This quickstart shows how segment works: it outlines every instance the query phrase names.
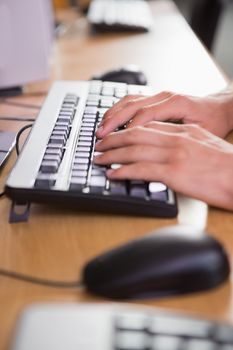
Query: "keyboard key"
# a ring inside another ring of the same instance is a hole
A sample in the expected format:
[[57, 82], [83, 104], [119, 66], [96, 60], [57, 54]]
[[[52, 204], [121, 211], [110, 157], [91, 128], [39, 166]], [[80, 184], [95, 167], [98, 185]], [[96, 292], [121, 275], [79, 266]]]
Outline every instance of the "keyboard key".
[[101, 99], [100, 106], [103, 107], [109, 107], [109, 108], [113, 106], [114, 102], [114, 100], [110, 99]]
[[197, 320], [193, 320], [178, 318], [173, 318], [167, 319], [166, 317], [154, 318], [151, 323], [149, 328], [149, 332], [153, 334], [168, 334], [176, 336], [189, 336], [201, 338], [205, 338], [209, 335], [212, 328], [210, 323], [203, 321]]
[[90, 136], [84, 136], [80, 135], [79, 140], [79, 141], [83, 142], [81, 141], [89, 141], [91, 144], [92, 140], [92, 137]]
[[74, 112], [74, 108], [67, 105], [66, 106], [62, 106], [62, 107], [59, 114], [68, 113], [66, 114], [71, 114], [71, 116]]
[[65, 121], [66, 122], [56, 121], [55, 126], [56, 127], [64, 127], [68, 129], [69, 129], [69, 122]]
[[72, 112], [64, 111], [61, 110], [59, 113], [59, 117], [60, 121], [63, 117], [69, 117], [69, 119], [72, 119], [73, 113]]
[[87, 147], [82, 146], [78, 146], [76, 150], [78, 152], [89, 152], [89, 154], [91, 150], [91, 146], [85, 146]]
[[79, 170], [77, 171], [73, 171], [72, 173], [72, 177], [76, 178], [74, 177], [79, 177], [86, 178], [88, 173], [86, 170]]
[[81, 132], [85, 131], [92, 132], [92, 135], [94, 130], [94, 125], [92, 126], [81, 126]]
[[58, 163], [59, 162], [55, 161], [50, 160], [52, 161], [43, 160], [41, 164], [41, 169], [40, 167], [41, 172], [46, 173], [56, 173], [58, 169]]
[[60, 163], [61, 159], [62, 158], [58, 155], [50, 154], [46, 154], [46, 152], [43, 158], [43, 160], [48, 161], [57, 161], [55, 162]]
[[59, 115], [58, 120], [57, 119], [58, 123], [65, 123], [69, 125], [71, 121], [71, 117], [66, 115]]
[[89, 93], [92, 94], [100, 94], [101, 90], [101, 85], [92, 85], [89, 90]]
[[86, 179], [85, 178], [77, 177], [72, 177], [70, 183], [70, 189], [73, 190], [82, 190], [86, 182]]
[[102, 90], [102, 95], [109, 96], [113, 96], [114, 94], [114, 87], [108, 86], [104, 86]]
[[[171, 336], [155, 336], [157, 337], [153, 337], [151, 341], [151, 350], [177, 350], [184, 349], [186, 350], [186, 347], [182, 346], [183, 340], [182, 342], [182, 338]], [[198, 348], [195, 350], [199, 350]]]
[[129, 313], [125, 312], [116, 317], [115, 323], [115, 327], [120, 330], [127, 330], [142, 331], [146, 331], [147, 327], [149, 323], [149, 319], [146, 314], [138, 312], [133, 312]]
[[82, 146], [84, 147], [91, 146], [91, 142], [89, 141], [80, 141], [79, 139], [78, 144], [77, 146], [79, 146], [77, 147]]
[[92, 169], [91, 172], [91, 176], [103, 176], [105, 174], [106, 170], [105, 168], [101, 169], [101, 168], [97, 169]]
[[143, 181], [130, 181], [130, 187], [129, 185], [130, 191], [130, 195], [134, 197], [145, 198], [147, 195], [145, 184]]
[[106, 179], [104, 176], [91, 176], [90, 183], [89, 185], [95, 187], [100, 187], [104, 188], [105, 187]]
[[89, 162], [89, 158], [88, 157], [84, 158], [79, 157], [75, 157], [74, 162], [74, 164], [88, 164]]
[[78, 170], [76, 171], [81, 170], [88, 170], [88, 166], [89, 168], [88, 164], [86, 164], [74, 163], [72, 167], [72, 171], [74, 171]]
[[225, 342], [233, 344], [233, 332], [232, 327], [228, 326], [220, 326], [215, 330], [214, 334], [215, 340]]
[[96, 107], [91, 106], [87, 106], [85, 109], [85, 114], [92, 114], [96, 115], [98, 111], [98, 108]]
[[53, 144], [57, 144], [64, 145], [66, 140], [65, 141], [65, 137], [63, 136], [58, 136], [54, 135], [54, 136], [52, 135], [49, 140], [50, 143]]
[[79, 135], [82, 136], [88, 136], [92, 138], [93, 132], [91, 131], [83, 131], [82, 128]]
[[55, 126], [53, 130], [53, 132], [57, 131], [55, 132], [61, 131], [67, 134], [68, 134], [69, 130], [69, 128], [66, 124], [66, 126]]
[[100, 98], [101, 98], [101, 96], [97, 94], [98, 95], [93, 94], [89, 94], [87, 100], [88, 101], [90, 102], [91, 101], [99, 102]]
[[149, 344], [149, 338], [146, 333], [142, 332], [137, 332], [123, 331], [121, 332], [117, 332], [117, 334], [115, 342], [115, 349], [120, 350], [148, 350]]
[[89, 159], [90, 153], [88, 152], [81, 152], [79, 151], [75, 153], [75, 158], [85, 158]]
[[216, 343], [206, 340], [192, 340], [188, 342], [187, 341], [185, 348], [187, 350], [216, 350]]
[[166, 201], [167, 199], [167, 193], [166, 189], [167, 189], [165, 185], [159, 182], [153, 182], [149, 183], [148, 187], [150, 195], [150, 198], [156, 200], [161, 200]]
[[87, 106], [93, 106], [97, 107], [99, 105], [99, 101], [94, 101], [91, 100], [87, 101]]
[[56, 155], [60, 157], [61, 159], [62, 153], [62, 149], [58, 148], [47, 148], [45, 152], [45, 155]]
[[35, 185], [36, 188], [50, 188], [55, 185], [56, 179], [57, 179], [55, 175], [51, 174], [39, 174], [36, 180]]
[[67, 137], [67, 133], [63, 131], [56, 131], [55, 129], [52, 133], [52, 136], [64, 137], [66, 141]]
[[91, 118], [89, 118], [85, 117], [83, 120], [82, 127], [92, 127], [94, 128], [95, 126], [96, 118], [95, 116], [91, 116]]
[[110, 188], [109, 190], [112, 195], [126, 196], [127, 194], [127, 192], [125, 182], [117, 181], [110, 181]]

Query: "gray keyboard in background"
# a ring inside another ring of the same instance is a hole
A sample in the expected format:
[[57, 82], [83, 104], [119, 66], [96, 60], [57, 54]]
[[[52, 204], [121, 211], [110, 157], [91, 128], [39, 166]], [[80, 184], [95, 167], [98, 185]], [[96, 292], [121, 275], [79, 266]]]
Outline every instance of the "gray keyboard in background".
[[143, 0], [92, 0], [89, 9], [87, 17], [90, 23], [95, 29], [103, 31], [107, 31], [111, 30], [116, 31], [149, 31], [152, 25], [152, 16], [150, 6]]
[[27, 309], [21, 317], [18, 324], [16, 335], [12, 350], [52, 349], [81, 350], [195, 350], [233, 350], [233, 327], [229, 325], [213, 322], [205, 320], [162, 311], [161, 309], [149, 309], [134, 306], [128, 307], [115, 307], [108, 305], [82, 304], [49, 304], [45, 305], [41, 304]]
[[0, 171], [10, 153], [15, 145], [15, 139], [16, 135], [14, 132], [6, 131], [1, 131], [0, 129]]

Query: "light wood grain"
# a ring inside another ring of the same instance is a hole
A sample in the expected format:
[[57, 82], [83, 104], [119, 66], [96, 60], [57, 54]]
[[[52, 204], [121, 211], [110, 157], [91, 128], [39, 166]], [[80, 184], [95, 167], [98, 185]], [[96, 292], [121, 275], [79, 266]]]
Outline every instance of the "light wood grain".
[[[59, 14], [66, 21], [66, 31], [55, 43], [52, 56], [50, 80], [32, 85], [27, 88], [24, 96], [12, 100], [41, 105], [48, 88], [54, 79], [88, 79], [95, 73], [131, 63], [138, 64], [148, 77], [149, 81], [156, 91], [163, 89], [199, 95], [204, 95], [223, 88], [225, 84], [223, 76], [172, 4], [168, 1], [158, 1], [153, 4], [154, 18], [154, 26], [152, 32], [145, 34], [109, 34], [103, 35], [91, 34], [84, 18], [77, 14], [66, 12]], [[80, 279], [82, 267], [89, 259], [105, 250], [151, 231], [156, 228], [175, 223], [175, 220], [168, 220], [128, 216], [105, 215], [94, 213], [82, 213], [72, 209], [57, 208], [52, 206], [32, 205], [29, 223], [13, 224], [8, 223], [10, 200], [5, 198], [0, 200], [0, 267], [47, 278], [66, 280]], [[86, 301], [109, 302], [88, 294], [84, 291], [70, 290], [62, 290], [32, 285], [0, 277], [0, 349], [7, 349], [18, 313], [27, 305], [33, 302], [44, 301], [66, 301], [82, 302]], [[195, 313], [208, 317], [233, 322], [232, 304], [233, 306], [232, 283], [231, 281], [214, 290], [194, 295], [158, 300], [141, 301], [139, 303]], [[230, 256], [233, 256], [233, 213], [210, 208], [207, 229], [226, 246]], [[0, 115], [36, 115], [35, 110], [0, 104]], [[0, 175], [0, 184], [2, 188], [16, 157], [12, 154], [11, 159]], [[21, 123], [1, 123], [1, 129], [19, 130]], [[39, 91], [42, 95], [36, 96], [28, 95]]]

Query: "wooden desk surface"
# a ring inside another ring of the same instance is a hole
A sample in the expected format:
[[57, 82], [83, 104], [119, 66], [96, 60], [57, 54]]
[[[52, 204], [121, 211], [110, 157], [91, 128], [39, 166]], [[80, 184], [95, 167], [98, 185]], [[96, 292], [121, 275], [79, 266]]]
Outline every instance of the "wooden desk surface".
[[[173, 5], [168, 1], [157, 1], [153, 6], [155, 21], [153, 31], [148, 34], [124, 34], [90, 35], [85, 19], [69, 13], [62, 13], [63, 18], [67, 19], [67, 29], [54, 45], [52, 57], [52, 74], [49, 80], [29, 87], [26, 95], [10, 101], [30, 103], [40, 106], [44, 98], [44, 93], [54, 79], [87, 79], [94, 73], [130, 63], [138, 64], [147, 75], [155, 90], [167, 89], [199, 95], [203, 95], [223, 88], [225, 84], [223, 77]], [[0, 201], [0, 267], [50, 279], [71, 280], [79, 279], [82, 267], [88, 259], [105, 250], [139, 236], [156, 228], [171, 224], [176, 221], [150, 218], [81, 213], [74, 210], [66, 210], [46, 206], [32, 205], [29, 223], [8, 224], [10, 201], [4, 197]], [[84, 291], [70, 290], [62, 290], [33, 285], [0, 277], [0, 349], [7, 349], [18, 313], [27, 305], [33, 302], [50, 301], [65, 301], [82, 302], [87, 301], [108, 302], [106, 300], [92, 296]], [[187, 296], [157, 300], [141, 301], [139, 303], [194, 313], [215, 319], [233, 322], [233, 307], [232, 282], [230, 281], [220, 287], [208, 292]], [[225, 244], [230, 255], [233, 255], [233, 213], [211, 208], [209, 212], [207, 230]], [[3, 104], [0, 104], [0, 115], [36, 115], [36, 110]], [[13, 155], [0, 175], [0, 184], [2, 189], [6, 177], [15, 159]], [[23, 123], [2, 123], [0, 129], [17, 130]]]

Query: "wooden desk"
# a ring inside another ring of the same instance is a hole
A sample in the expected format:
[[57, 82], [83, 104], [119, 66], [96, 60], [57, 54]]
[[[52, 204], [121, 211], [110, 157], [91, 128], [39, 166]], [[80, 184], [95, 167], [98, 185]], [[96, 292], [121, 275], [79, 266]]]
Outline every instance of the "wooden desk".
[[[90, 35], [85, 19], [66, 13], [61, 14], [68, 20], [67, 32], [55, 43], [52, 58], [52, 76], [48, 81], [30, 86], [28, 92], [46, 91], [53, 79], [87, 79], [94, 73], [130, 63], [137, 63], [147, 75], [155, 90], [168, 89], [199, 95], [203, 95], [223, 88], [226, 82], [208, 55], [177, 11], [170, 2], [157, 1], [153, 5], [155, 20], [153, 31], [148, 34], [124, 34]], [[139, 236], [156, 228], [174, 223], [174, 220], [162, 220], [150, 218], [107, 215], [91, 213], [81, 213], [74, 210], [64, 210], [47, 206], [32, 205], [29, 223], [8, 224], [10, 201], [5, 198], [0, 200], [0, 267], [50, 279], [72, 280], [79, 279], [82, 267], [88, 259], [105, 250]], [[83, 291], [63, 290], [33, 285], [0, 277], [0, 350], [6, 349], [18, 314], [25, 306], [33, 302], [46, 301], [68, 301], [79, 302], [90, 301], [107, 302], [107, 300], [95, 297]], [[196, 313], [208, 317], [233, 322], [233, 296], [231, 291], [232, 281], [210, 292], [161, 300], [140, 301], [139, 303]], [[233, 237], [232, 233], [233, 217], [232, 213], [210, 208], [208, 220], [208, 230], [227, 246], [229, 253], [233, 255]], [[35, 115], [35, 110], [0, 104], [0, 115]], [[40, 105], [45, 94], [27, 95], [10, 100]], [[1, 174], [0, 183], [2, 187], [15, 158], [14, 154]], [[18, 130], [22, 123], [9, 123], [1, 123], [1, 128]]]

